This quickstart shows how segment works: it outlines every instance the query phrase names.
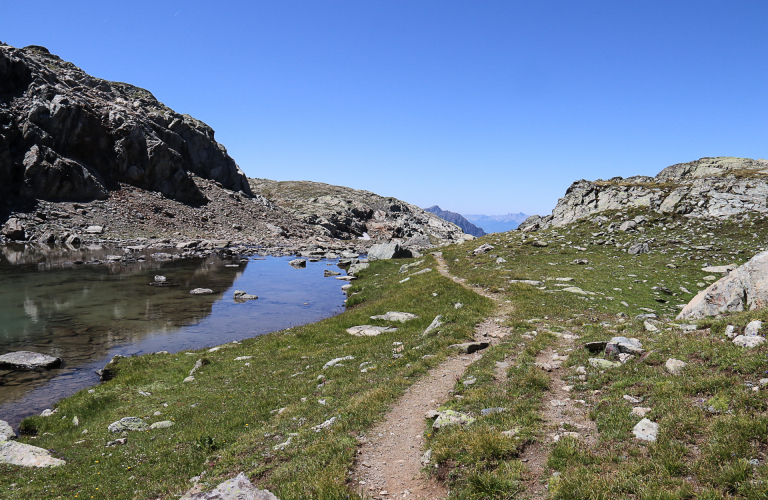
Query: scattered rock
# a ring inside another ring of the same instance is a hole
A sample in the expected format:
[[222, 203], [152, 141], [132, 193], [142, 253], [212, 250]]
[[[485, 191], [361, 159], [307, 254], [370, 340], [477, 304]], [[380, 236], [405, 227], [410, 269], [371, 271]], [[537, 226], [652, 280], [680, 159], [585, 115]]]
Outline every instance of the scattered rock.
[[736, 330], [735, 329], [734, 325], [727, 325], [725, 330], [725, 334], [727, 337], [731, 339], [735, 338], [738, 334]]
[[371, 260], [377, 260], [401, 258], [409, 258], [414, 256], [410, 249], [403, 247], [398, 243], [388, 243], [386, 244], [376, 244], [371, 247], [368, 252], [368, 258]]
[[532, 242], [532, 246], [541, 248], [549, 246], [547, 245], [549, 244], [545, 241], [542, 241], [537, 239]]
[[149, 428], [152, 429], [161, 429], [168, 428], [174, 425], [174, 421], [165, 420], [167, 421], [162, 421], [156, 422], [150, 425]]
[[200, 492], [198, 486], [194, 487], [183, 496], [180, 500], [280, 500], [268, 490], [261, 490], [254, 486], [242, 472], [235, 477], [219, 484], [214, 490], [207, 492]]
[[474, 422], [475, 418], [463, 413], [457, 412], [453, 410], [445, 410], [440, 412], [432, 426], [433, 430], [437, 430], [446, 427], [456, 425], [468, 425]]
[[595, 368], [600, 369], [613, 368], [621, 366], [621, 363], [617, 362], [612, 362], [608, 360], [600, 358], [589, 358], [588, 361], [591, 366]]
[[349, 275], [353, 276], [362, 271], [369, 268], [370, 264], [366, 262], [359, 262], [354, 264], [353, 264], [349, 267], [347, 271], [348, 275]]
[[768, 304], [768, 250], [759, 253], [747, 262], [696, 295], [683, 309], [678, 315], [676, 319], [695, 319], [719, 314], [730, 311], [735, 312], [762, 308]]
[[652, 408], [648, 407], [633, 407], [632, 412], [632, 414], [641, 418], [644, 418], [647, 414], [651, 412]]
[[0, 442], [6, 440], [15, 439], [17, 436], [13, 429], [8, 422], [4, 421], [5, 420], [0, 420]]
[[235, 290], [233, 294], [234, 299], [237, 301], [255, 300], [258, 299], [258, 296], [246, 293], [245, 291], [239, 290]]
[[658, 434], [659, 429], [659, 425], [653, 422], [646, 418], [643, 418], [639, 423], [635, 425], [632, 431], [636, 438], [644, 441], [655, 442]]
[[758, 346], [765, 342], [766, 339], [764, 337], [756, 336], [751, 336], [739, 335], [733, 339], [733, 343], [742, 347], [749, 348], [753, 348]]
[[673, 358], [669, 358], [665, 364], [665, 367], [668, 372], [673, 375], [680, 375], [684, 367], [688, 364], [682, 361]]
[[338, 417], [332, 417], [322, 423], [312, 427], [311, 429], [315, 431], [316, 432], [318, 432], [331, 426], [336, 422], [337, 418]]
[[[442, 319], [442, 315], [437, 315], [430, 324], [425, 330], [422, 334], [422, 336], [425, 336], [431, 333], [439, 328], [442, 324], [441, 319]], [[455, 304], [454, 306], [456, 308], [457, 308]]]
[[658, 330], [660, 329], [651, 322], [647, 320], [644, 323], [645, 330], [652, 333], [660, 331]]
[[108, 447], [118, 446], [125, 445], [127, 442], [127, 438], [120, 438], [112, 441], [108, 441], [105, 446]]
[[125, 431], [145, 431], [148, 427], [145, 421], [140, 418], [136, 417], [124, 417], [118, 421], [114, 422], [108, 426], [108, 430], [113, 433]]
[[450, 345], [449, 348], [456, 349], [460, 352], [466, 354], [471, 354], [477, 351], [485, 349], [490, 345], [488, 342], [470, 342], [464, 343]]
[[0, 356], [0, 367], [21, 370], [31, 370], [53, 368], [60, 366], [62, 362], [61, 358], [49, 356], [44, 354], [28, 351], [16, 351]]
[[650, 252], [649, 244], [646, 242], [639, 242], [630, 246], [627, 251], [630, 255], [634, 255], [646, 253]]
[[342, 275], [340, 274], [342, 273], [330, 270], [325, 269], [327, 270], [324, 270], [324, 277], [329, 277]]
[[289, 261], [289, 265], [290, 265], [295, 268], [305, 268], [307, 263], [307, 259], [296, 259]]
[[420, 459], [420, 464], [421, 462], [422, 467], [424, 467], [428, 466], [431, 460], [432, 450], [430, 449], [424, 453]]
[[417, 319], [419, 317], [413, 314], [405, 312], [390, 311], [382, 315], [375, 315], [370, 317], [370, 319], [374, 319], [388, 321], [405, 322], [413, 319]]
[[343, 357], [335, 358], [328, 362], [323, 366], [323, 370], [333, 367], [340, 363], [340, 362], [350, 360], [354, 360], [355, 358], [351, 356], [345, 356]]
[[762, 327], [762, 321], [758, 320], [753, 320], [746, 325], [744, 332], [744, 336], [757, 336], [759, 332]]
[[391, 327], [378, 326], [366, 325], [361, 325], [352, 327], [346, 330], [349, 334], [356, 336], [376, 336], [382, 333], [386, 333], [393, 332], [397, 331], [397, 328]]
[[486, 253], [495, 248], [494, 246], [486, 243], [474, 249], [473, 253], [475, 256], [480, 255]]
[[51, 457], [49, 451], [42, 448], [16, 442], [17, 441], [0, 440], [0, 463], [26, 467], [52, 467], [65, 465], [66, 461]]

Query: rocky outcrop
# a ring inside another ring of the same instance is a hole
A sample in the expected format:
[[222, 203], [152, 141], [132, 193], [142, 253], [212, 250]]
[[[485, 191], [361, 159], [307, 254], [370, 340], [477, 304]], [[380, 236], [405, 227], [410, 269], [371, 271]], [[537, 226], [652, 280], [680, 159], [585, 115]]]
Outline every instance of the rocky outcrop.
[[441, 242], [459, 242], [464, 232], [457, 226], [420, 208], [395, 198], [380, 196], [371, 192], [309, 181], [274, 181], [263, 179], [250, 179], [252, 191], [263, 196], [308, 223], [323, 227], [331, 235], [338, 238], [368, 237], [374, 240], [402, 240], [406, 245], [422, 247]]
[[676, 319], [695, 319], [727, 312], [734, 312], [764, 308], [768, 303], [768, 251], [763, 251], [755, 256], [749, 261], [696, 295], [681, 311]]
[[425, 209], [426, 211], [434, 214], [443, 219], [456, 225], [461, 228], [464, 233], [472, 235], [476, 237], [480, 237], [486, 234], [483, 229], [473, 224], [460, 214], [454, 212], [443, 210], [437, 205]]
[[532, 216], [519, 225], [519, 230], [528, 231], [567, 224], [596, 213], [608, 210], [646, 209], [660, 213], [675, 213], [693, 217], [724, 219], [741, 213], [752, 212], [768, 215], [768, 161], [728, 157], [700, 158], [692, 162], [673, 165], [664, 169], [656, 177], [640, 176], [626, 178], [616, 177], [606, 181], [602, 180], [594, 181], [581, 180], [573, 183], [559, 201], [551, 215], [544, 217]]
[[103, 80], [91, 76], [42, 47], [32, 46], [18, 49], [0, 43], [0, 179], [0, 192], [19, 194], [36, 199], [82, 201], [107, 198], [109, 191], [119, 188], [121, 183], [161, 193], [166, 197], [189, 203], [206, 202], [192, 178], [198, 176], [215, 181], [225, 188], [252, 195], [245, 176], [221, 144], [214, 139], [214, 131], [204, 123], [188, 115], [178, 114], [161, 103], [148, 91], [128, 84]]

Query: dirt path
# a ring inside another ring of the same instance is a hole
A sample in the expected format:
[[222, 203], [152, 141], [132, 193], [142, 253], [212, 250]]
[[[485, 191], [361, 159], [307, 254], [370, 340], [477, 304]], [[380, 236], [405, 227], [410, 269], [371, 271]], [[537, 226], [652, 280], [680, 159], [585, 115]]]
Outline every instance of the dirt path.
[[566, 375], [560, 366], [567, 358], [574, 345], [574, 338], [560, 338], [556, 345], [540, 352], [536, 358], [536, 365], [550, 375], [550, 388], [545, 397], [540, 412], [543, 422], [543, 434], [541, 440], [526, 448], [519, 458], [529, 467], [530, 475], [527, 484], [527, 498], [538, 500], [546, 498], [547, 492], [544, 483], [547, 459], [553, 444], [565, 437], [575, 438], [591, 446], [596, 443], [597, 431], [595, 423], [588, 418], [588, 411], [583, 400], [573, 400], [570, 391], [573, 383], [563, 379]]
[[[483, 356], [481, 352], [449, 359], [430, 371], [428, 375], [411, 386], [387, 414], [384, 420], [367, 433], [360, 448], [350, 477], [353, 487], [358, 488], [363, 494], [379, 499], [404, 498], [422, 500], [440, 500], [448, 497], [449, 492], [445, 485], [429, 477], [422, 472], [423, 434], [425, 427], [425, 413], [429, 410], [435, 410], [450, 397], [450, 391], [469, 365]], [[475, 328], [475, 340], [481, 340], [495, 344], [506, 335], [507, 330], [500, 325], [501, 317], [491, 317], [486, 319]], [[451, 275], [441, 254], [437, 251], [435, 255], [440, 273], [475, 292], [500, 302], [499, 297], [477, 288], [468, 286], [460, 279]]]

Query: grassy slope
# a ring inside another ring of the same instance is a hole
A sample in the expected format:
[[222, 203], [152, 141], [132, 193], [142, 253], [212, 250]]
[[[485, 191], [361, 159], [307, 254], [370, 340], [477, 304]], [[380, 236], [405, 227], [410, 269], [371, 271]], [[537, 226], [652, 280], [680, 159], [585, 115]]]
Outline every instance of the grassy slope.
[[[508, 318], [514, 344], [533, 324], [543, 328], [578, 332], [583, 342], [623, 335], [640, 339], [650, 354], [644, 361], [634, 360], [619, 368], [599, 372], [588, 365], [588, 358], [596, 355], [575, 348], [561, 370], [574, 384], [572, 399], [585, 399], [599, 430], [599, 443], [593, 450], [568, 437], [555, 445], [541, 433], [541, 424], [532, 418], [497, 423], [497, 431], [520, 425], [524, 434], [548, 444], [549, 494], [552, 498], [767, 498], [768, 404], [764, 390], [752, 390], [767, 373], [766, 347], [747, 351], [730, 343], [723, 333], [727, 323], [742, 327], [752, 318], [768, 319], [768, 311], [747, 312], [699, 322], [698, 331], [685, 332], [668, 320], [657, 333], [646, 332], [642, 321], [617, 319], [617, 312], [635, 316], [648, 307], [669, 320], [706, 282], [702, 266], [744, 262], [757, 251], [757, 242], [766, 241], [768, 233], [765, 222], [756, 217], [741, 221], [718, 223], [649, 215], [645, 235], [617, 232], [595, 237], [592, 233], [605, 232], [607, 225], [586, 220], [561, 228], [534, 233], [548, 247], [534, 247], [518, 233], [493, 234], [466, 245], [448, 248], [444, 253], [452, 272], [475, 284], [505, 295], [517, 308]], [[471, 465], [463, 451], [452, 451], [441, 435], [431, 445], [444, 450], [439, 458], [460, 462], [452, 474], [455, 498], [515, 498], [526, 473], [512, 450], [501, 460], [492, 460], [498, 453], [490, 450]], [[506, 387], [507, 405], [486, 397], [500, 390], [488, 377], [470, 388], [454, 407], [520, 405], [521, 377], [534, 376], [532, 345], [510, 370]], [[652, 407], [648, 418], [660, 424], [659, 440], [652, 445], [634, 440], [630, 430], [641, 418], [631, 415], [632, 406]], [[633, 256], [613, 246], [591, 244], [610, 235], [620, 243], [653, 238], [651, 253]], [[557, 290], [555, 277], [575, 277], [573, 284], [595, 294], [584, 296]], [[667, 374], [663, 365], [670, 356], [689, 363], [680, 377]], [[488, 431], [481, 425], [464, 435], [465, 442], [474, 442]], [[488, 254], [474, 257], [470, 251], [486, 241], [496, 247]], [[530, 380], [527, 391], [540, 398], [544, 381]], [[508, 283], [510, 279], [544, 280], [544, 287]], [[626, 394], [642, 399], [640, 405], [631, 405], [621, 397]], [[587, 367], [586, 380], [578, 380], [576, 366]], [[691, 249], [691, 245], [714, 245], [710, 251]], [[589, 259], [589, 265], [573, 265], [574, 259]], [[620, 223], [627, 215], [607, 214]], [[675, 296], [652, 288], [664, 286]], [[538, 334], [539, 347], [548, 341]], [[496, 255], [508, 260], [496, 265]]]
[[[191, 487], [189, 479], [204, 472], [203, 482], [213, 485], [236, 472], [244, 471], [258, 484], [275, 492], [282, 500], [302, 498], [346, 498], [349, 493], [344, 482], [357, 445], [356, 436], [365, 431], [412, 382], [447, 355], [447, 345], [470, 338], [476, 322], [491, 311], [491, 303], [432, 271], [398, 283], [406, 274], [398, 274], [402, 261], [375, 261], [351, 290], [358, 306], [334, 318], [229, 345], [217, 351], [132, 357], [120, 360], [118, 377], [95, 388], [94, 394], [83, 391], [58, 403], [59, 412], [50, 418], [32, 417], [22, 424], [29, 429], [37, 429], [37, 437], [23, 437], [20, 441], [53, 450], [55, 455], [67, 458], [66, 467], [36, 470], [0, 465], [0, 497], [5, 499], [56, 498], [106, 498], [115, 499], [171, 497]], [[420, 318], [401, 325], [399, 331], [366, 338], [352, 337], [344, 329], [359, 324], [387, 324], [368, 317], [391, 310], [414, 312]], [[125, 416], [141, 416], [149, 423], [169, 419], [176, 423], [172, 428], [128, 433], [128, 445], [105, 448], [105, 442], [122, 436], [108, 434], [107, 425]], [[437, 336], [420, 337], [436, 314], [443, 314], [448, 322]], [[211, 362], [195, 373], [195, 382], [181, 384], [196, 360], [202, 358]], [[350, 355], [355, 357], [340, 368], [321, 369], [330, 359]], [[339, 421], [329, 429], [316, 433], [310, 428], [335, 416]], [[392, 359], [394, 341], [405, 343], [402, 359]], [[371, 360], [377, 367], [361, 374], [359, 363]], [[273, 449], [277, 444], [285, 442], [291, 433], [297, 433], [284, 451]], [[326, 377], [325, 386], [317, 388], [320, 375]], [[419, 270], [433, 262], [429, 256], [426, 263], [409, 271]], [[249, 360], [233, 361], [238, 356], [254, 356]], [[77, 428], [71, 422], [76, 415], [80, 422]], [[454, 309], [455, 302], [466, 304], [460, 309]]]

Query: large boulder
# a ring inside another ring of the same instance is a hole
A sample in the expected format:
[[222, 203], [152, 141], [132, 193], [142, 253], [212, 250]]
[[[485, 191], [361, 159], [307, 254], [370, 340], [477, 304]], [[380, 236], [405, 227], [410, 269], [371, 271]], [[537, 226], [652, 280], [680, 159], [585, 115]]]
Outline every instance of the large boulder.
[[65, 465], [66, 461], [51, 457], [49, 451], [38, 447], [13, 441], [8, 441], [0, 440], [0, 463], [19, 466], [30, 467], [48, 467]]
[[24, 225], [19, 219], [15, 218], [10, 218], [2, 227], [2, 235], [11, 240], [24, 240], [26, 236], [25, 231]]
[[153, 191], [184, 202], [205, 202], [206, 198], [194, 183], [193, 175], [216, 181], [225, 188], [252, 195], [247, 179], [223, 146], [214, 140], [214, 130], [191, 116], [177, 113], [161, 103], [148, 91], [128, 84], [94, 78], [42, 47], [32, 46], [19, 49], [0, 43], [0, 94], [3, 100], [0, 113], [0, 191], [54, 201], [64, 200], [83, 201], [105, 198], [122, 183]]
[[214, 490], [206, 492], [200, 492], [200, 486], [196, 486], [186, 493], [180, 500], [280, 500], [276, 496], [267, 490], [263, 490], [256, 488], [242, 472], [235, 477], [219, 484]]
[[402, 258], [411, 258], [413, 255], [410, 249], [403, 247], [398, 243], [387, 243], [385, 244], [376, 244], [371, 247], [368, 252], [368, 259], [371, 260], [387, 259]]
[[758, 309], [768, 304], [768, 250], [756, 255], [749, 261], [697, 294], [682, 310], [677, 317], [678, 320], [685, 319], [696, 319], [720, 314], [726, 312], [734, 312]]

